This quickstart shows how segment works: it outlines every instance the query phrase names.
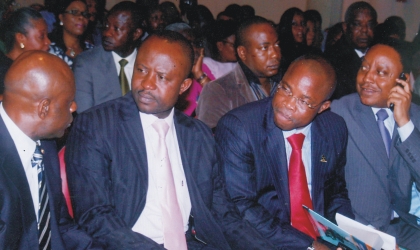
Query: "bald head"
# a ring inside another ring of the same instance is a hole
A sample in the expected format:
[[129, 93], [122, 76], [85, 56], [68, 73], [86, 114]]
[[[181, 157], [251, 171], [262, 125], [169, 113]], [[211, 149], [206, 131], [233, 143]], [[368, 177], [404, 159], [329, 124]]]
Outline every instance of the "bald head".
[[65, 62], [56, 56], [42, 51], [28, 51], [19, 56], [14, 62], [8, 71], [5, 77], [5, 87], [3, 99], [3, 105], [6, 112], [16, 125], [27, 135], [34, 140], [58, 137], [61, 137], [65, 129], [72, 121], [71, 114], [77, 108], [74, 102], [75, 89], [73, 73]]
[[293, 72], [299, 74], [300, 66], [305, 66], [307, 74], [309, 74], [320, 77], [322, 79], [326, 79], [322, 82], [314, 82], [314, 85], [320, 85], [315, 87], [325, 95], [325, 100], [329, 99], [333, 93], [335, 89], [336, 85], [336, 77], [335, 72], [332, 66], [324, 57], [317, 55], [308, 54], [298, 58], [291, 64], [286, 73], [291, 73]]

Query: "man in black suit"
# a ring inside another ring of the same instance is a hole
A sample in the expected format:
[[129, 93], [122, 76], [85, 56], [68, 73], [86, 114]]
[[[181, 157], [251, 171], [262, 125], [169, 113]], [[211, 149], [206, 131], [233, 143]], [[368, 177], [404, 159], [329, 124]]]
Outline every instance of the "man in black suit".
[[[188, 117], [173, 108], [179, 95], [186, 91], [193, 81], [188, 77], [193, 63], [193, 53], [190, 43], [181, 35], [171, 31], [164, 31], [153, 34], [144, 41], [140, 48], [136, 59], [132, 82], [132, 92], [122, 97], [100, 105], [78, 116], [68, 140], [66, 155], [69, 184], [77, 222], [98, 241], [105, 244], [111, 249], [185, 249], [185, 242], [189, 249], [272, 249], [271, 245], [241, 219], [231, 202], [227, 199], [216, 161], [214, 138], [209, 129], [202, 122]], [[165, 208], [171, 201], [162, 201], [162, 190], [169, 190], [171, 186], [177, 201], [174, 210], [178, 215], [166, 219]], [[163, 143], [169, 155], [163, 159], [158, 156], [163, 147], [154, 148], [162, 138], [154, 127], [158, 123], [167, 126], [168, 130]], [[170, 228], [177, 235], [181, 235], [183, 246], [171, 247], [172, 241], [165, 231]], [[164, 172], [162, 165], [168, 167], [168, 157], [172, 177], [163, 182]], [[176, 229], [168, 223], [180, 220], [180, 225]]]
[[74, 98], [75, 92], [74, 78], [70, 69], [61, 59], [48, 53], [31, 51], [23, 54], [14, 61], [5, 78], [5, 89], [3, 101], [0, 106], [0, 249], [20, 249], [24, 250], [47, 249], [79, 249], [94, 248], [91, 238], [84, 231], [78, 231], [76, 226], [70, 219], [61, 189], [61, 184], [59, 164], [55, 142], [48, 139], [61, 137], [66, 129], [72, 121], [72, 114], [77, 108]]
[[[315, 249], [324, 249], [324, 245], [317, 240], [317, 235], [302, 208], [303, 203], [331, 221], [335, 221], [335, 214], [338, 212], [351, 218], [355, 217], [352, 212], [344, 177], [344, 167], [346, 159], [347, 130], [343, 119], [327, 110], [330, 105], [329, 99], [335, 87], [335, 75], [332, 67], [324, 58], [308, 55], [295, 60], [288, 69], [279, 85], [274, 97], [245, 105], [230, 112], [221, 119], [216, 130], [217, 153], [219, 162], [224, 173], [228, 193], [243, 217], [264, 237], [281, 249], [305, 249], [312, 244]], [[292, 177], [296, 166], [294, 142], [292, 138], [301, 138], [301, 160], [299, 181]], [[299, 198], [306, 196], [306, 200]], [[295, 187], [299, 184], [300, 188]]]
[[372, 45], [374, 34], [374, 29], [377, 23], [377, 14], [374, 8], [369, 3], [362, 1], [353, 3], [349, 6], [345, 14], [345, 33], [337, 43], [325, 52], [326, 57], [330, 60], [336, 72], [337, 78], [337, 87], [331, 99], [338, 99], [345, 95], [351, 94], [356, 92], [356, 76], [361, 64], [361, 59], [365, 54], [368, 48]]

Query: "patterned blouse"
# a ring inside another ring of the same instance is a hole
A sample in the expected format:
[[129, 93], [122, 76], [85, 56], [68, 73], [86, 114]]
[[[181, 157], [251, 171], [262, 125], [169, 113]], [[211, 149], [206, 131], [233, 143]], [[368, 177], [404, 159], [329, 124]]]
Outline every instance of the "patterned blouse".
[[[56, 43], [52, 42], [50, 45], [49, 50], [48, 52], [57, 56], [62, 59], [68, 64], [71, 69], [75, 58], [69, 57], [63, 49], [56, 45]], [[85, 42], [85, 46], [84, 50], [88, 50], [93, 48], [95, 46], [88, 42]]]

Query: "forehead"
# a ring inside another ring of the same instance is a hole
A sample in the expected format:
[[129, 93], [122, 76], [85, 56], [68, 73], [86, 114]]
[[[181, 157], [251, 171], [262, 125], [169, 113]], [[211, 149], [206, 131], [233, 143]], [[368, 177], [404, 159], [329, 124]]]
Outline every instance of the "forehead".
[[305, 95], [311, 98], [315, 97], [319, 95], [323, 95], [322, 90], [325, 83], [329, 80], [324, 70], [322, 70], [322, 66], [317, 63], [310, 61], [300, 61], [291, 65], [285, 74], [282, 81], [286, 82], [292, 89], [299, 89], [305, 92]]
[[131, 12], [129, 11], [119, 11], [112, 13], [107, 17], [107, 21], [111, 23], [122, 25], [128, 24], [126, 25], [128, 25], [132, 23]]
[[32, 29], [35, 30], [45, 30], [47, 29], [47, 25], [44, 19], [42, 18], [40, 19], [31, 19], [30, 24], [26, 30], [31, 31]]
[[70, 3], [66, 9], [68, 10], [75, 9], [82, 9], [86, 8], [86, 4], [84, 2], [80, 1], [74, 1]]
[[392, 48], [388, 46], [381, 45], [377, 45], [377, 46], [372, 47], [367, 53], [364, 59], [365, 62], [371, 63], [376, 62], [380, 62], [385, 64], [392, 68], [399, 67], [403, 68], [402, 67], [401, 59], [398, 53]]
[[174, 70], [183, 74], [186, 73], [183, 71], [188, 71], [188, 57], [181, 46], [181, 45], [175, 42], [169, 42], [168, 40], [156, 37], [151, 37], [144, 42], [141, 46], [138, 51], [136, 60], [136, 64], [142, 64], [146, 66], [155, 67], [159, 67], [168, 71]]
[[371, 14], [370, 10], [366, 9], [357, 9], [352, 13], [354, 13], [353, 17], [353, 21], [359, 21], [364, 19], [368, 19], [369, 21], [373, 19]]
[[246, 41], [251, 42], [260, 42], [263, 40], [267, 40], [267, 38], [274, 38], [274, 36], [277, 40], [277, 34], [275, 30], [271, 25], [264, 23], [262, 24], [254, 24], [249, 27], [245, 32], [245, 37]]

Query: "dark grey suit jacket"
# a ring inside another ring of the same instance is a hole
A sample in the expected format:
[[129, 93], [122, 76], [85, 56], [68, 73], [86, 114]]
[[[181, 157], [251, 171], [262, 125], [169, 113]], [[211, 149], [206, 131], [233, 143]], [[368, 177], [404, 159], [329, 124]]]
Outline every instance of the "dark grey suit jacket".
[[74, 76], [75, 74], [76, 91], [76, 95], [75, 99], [78, 106], [78, 112], [81, 113], [89, 108], [105, 102], [122, 96], [122, 94], [117, 71], [111, 52], [105, 51], [101, 45], [90, 50], [88, 50], [78, 55], [73, 66]]
[[[0, 118], [0, 228], [0, 249], [38, 250], [38, 240], [37, 219], [34, 210], [32, 198], [27, 178], [14, 142], [7, 129], [1, 117]], [[54, 141], [41, 141], [41, 147], [45, 150], [44, 159], [44, 164], [47, 188], [49, 197], [50, 213], [51, 237], [52, 249], [93, 249], [98, 247], [92, 244], [92, 240], [85, 232], [78, 230], [68, 214], [67, 208], [61, 188], [60, 170], [57, 153]]]
[[[216, 138], [218, 159], [224, 172], [228, 192], [244, 219], [248, 221], [264, 237], [281, 249], [305, 249], [312, 243], [313, 239], [292, 227], [290, 219], [290, 198], [288, 180], [288, 167], [283, 133], [274, 123], [272, 103], [272, 98], [267, 98], [260, 101], [247, 104], [226, 114], [220, 121], [217, 127], [215, 136]], [[311, 132], [312, 190], [311, 194], [314, 210], [331, 221], [335, 221], [335, 214], [338, 212], [350, 218], [354, 218], [348, 196], [344, 176], [344, 167], [346, 160], [347, 129], [344, 122], [339, 116], [327, 111], [318, 115], [312, 123]]]
[[345, 119], [349, 132], [349, 137], [347, 149], [346, 179], [350, 197], [357, 220], [365, 224], [370, 224], [382, 231], [386, 232], [390, 224], [392, 210], [396, 211], [402, 219], [415, 227], [417, 226], [415, 217], [409, 213], [411, 198], [411, 190], [413, 182], [420, 186], [420, 107], [412, 103], [410, 110], [410, 115], [415, 127], [414, 132], [402, 143], [395, 123], [389, 160], [372, 108], [364, 105], [360, 101], [359, 95], [355, 93], [344, 97], [332, 103], [332, 111], [340, 115]]
[[[145, 207], [148, 184], [148, 168], [145, 141], [138, 109], [130, 92], [123, 97], [100, 105], [81, 114], [77, 117], [67, 142], [66, 159], [69, 185], [76, 221], [97, 240], [106, 244], [109, 249], [161, 249], [163, 248], [150, 239], [131, 230]], [[218, 249], [272, 249], [271, 245], [243, 221], [237, 213], [232, 202], [227, 198], [216, 160], [214, 139], [209, 129], [202, 123], [175, 110], [174, 121], [182, 162], [186, 177], [192, 206], [191, 214], [194, 218], [194, 225], [197, 238]]]

